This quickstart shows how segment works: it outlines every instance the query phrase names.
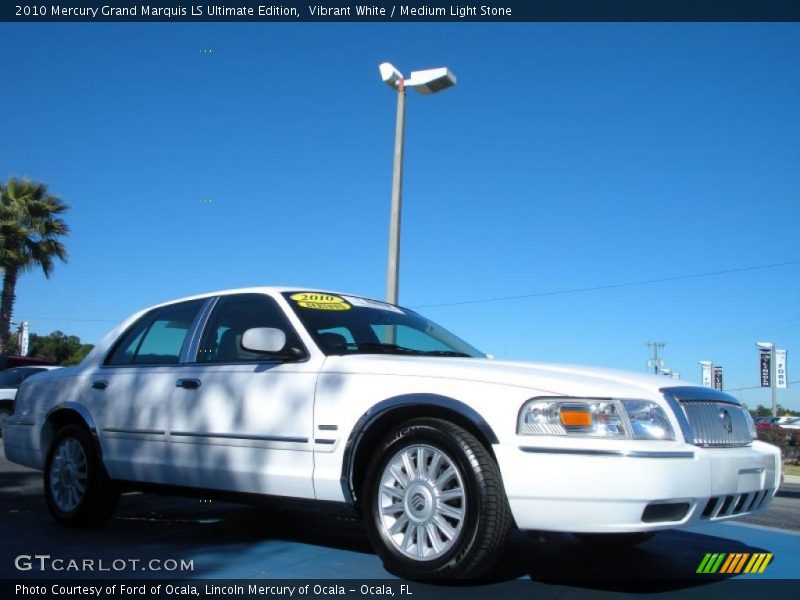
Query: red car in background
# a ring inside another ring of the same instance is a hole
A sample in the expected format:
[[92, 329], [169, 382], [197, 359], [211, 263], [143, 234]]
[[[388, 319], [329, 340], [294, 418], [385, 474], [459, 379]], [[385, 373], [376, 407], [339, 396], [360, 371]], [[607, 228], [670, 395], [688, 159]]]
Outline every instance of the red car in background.
[[25, 356], [3, 355], [5, 356], [0, 356], [0, 371], [15, 367], [34, 366], [51, 366], [56, 364], [51, 361], [43, 359]]

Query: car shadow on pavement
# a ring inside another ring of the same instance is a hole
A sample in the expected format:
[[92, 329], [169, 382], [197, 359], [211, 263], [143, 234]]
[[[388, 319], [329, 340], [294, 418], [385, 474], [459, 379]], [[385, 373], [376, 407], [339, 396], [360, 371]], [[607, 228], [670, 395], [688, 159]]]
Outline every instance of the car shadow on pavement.
[[[696, 570], [706, 553], [753, 553], [766, 551], [731, 539], [682, 530], [666, 530], [639, 546], [627, 548], [601, 548], [583, 543], [568, 534], [513, 532], [507, 550], [486, 579], [465, 586], [483, 585], [522, 579], [542, 584], [566, 586], [598, 590], [648, 593], [692, 588], [724, 579], [724, 575], [697, 574]], [[148, 522], [155, 528], [177, 527], [193, 521], [201, 525], [193, 528], [191, 538], [193, 547], [207, 544], [224, 552], [267, 540], [374, 555], [361, 520], [321, 514], [286, 511], [270, 511], [257, 507], [230, 505], [222, 503], [199, 504], [193, 509], [187, 508], [186, 500], [166, 500], [175, 503], [173, 511], [168, 504], [145, 515], [119, 514], [115, 521], [139, 520], [142, 527]], [[263, 548], [263, 560], [276, 559], [279, 548]]]
[[[361, 521], [355, 518], [183, 498], [165, 497], [149, 494], [125, 494], [113, 519], [103, 528], [82, 530], [64, 529], [51, 520], [42, 497], [40, 474], [24, 468], [12, 472], [0, 471], [0, 512], [5, 514], [0, 545], [4, 557], [40, 551], [65, 557], [198, 557], [192, 577], [306, 577], [388, 577], [375, 556]], [[514, 530], [508, 548], [486, 581], [473, 583], [469, 587], [519, 580], [545, 585], [578, 587], [590, 590], [651, 592], [687, 589], [720, 580], [720, 576], [696, 574], [696, 570], [706, 553], [752, 553], [765, 551], [730, 539], [679, 530], [667, 530], [635, 548], [608, 550], [586, 545], [567, 534], [528, 534]], [[0, 577], [23, 575], [11, 568], [12, 560], [2, 560]], [[174, 577], [177, 573], [134, 573], [138, 577]], [[295, 563], [309, 565], [298, 570], [283, 571], [283, 565]], [[324, 555], [331, 564], [320, 570], [316, 556]], [[93, 577], [98, 573], [68, 573], [70, 577]], [[346, 551], [341, 556], [325, 554], [327, 549]], [[118, 572], [108, 576], [126, 576]]]
[[648, 593], [686, 589], [729, 578], [724, 575], [697, 574], [696, 570], [707, 553], [753, 553], [766, 551], [730, 539], [683, 530], [667, 530], [661, 532], [645, 543], [631, 547], [601, 547], [583, 543], [571, 535], [548, 533], [527, 535], [516, 531], [507, 551], [492, 574], [492, 579], [504, 581], [526, 577], [540, 583], [619, 592]]

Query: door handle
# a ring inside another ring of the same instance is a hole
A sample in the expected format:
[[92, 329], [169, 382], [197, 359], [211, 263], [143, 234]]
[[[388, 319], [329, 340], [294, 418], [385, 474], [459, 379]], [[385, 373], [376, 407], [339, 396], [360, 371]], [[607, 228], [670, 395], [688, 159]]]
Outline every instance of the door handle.
[[95, 380], [92, 384], [92, 389], [102, 390], [106, 389], [108, 385], [108, 382], [104, 380]]
[[176, 387], [181, 387], [185, 389], [196, 389], [200, 387], [201, 383], [200, 379], [179, 379], [176, 383]]

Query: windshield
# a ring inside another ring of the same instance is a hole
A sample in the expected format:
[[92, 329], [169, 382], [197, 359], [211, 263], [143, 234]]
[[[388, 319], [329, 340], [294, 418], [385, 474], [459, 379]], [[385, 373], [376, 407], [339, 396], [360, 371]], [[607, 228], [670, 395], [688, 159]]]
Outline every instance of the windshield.
[[315, 292], [285, 292], [284, 296], [303, 324], [323, 352], [328, 355], [361, 354], [384, 354], [465, 357], [484, 357], [484, 354], [446, 330], [427, 319], [412, 311], [374, 300], [344, 295], [340, 296]]

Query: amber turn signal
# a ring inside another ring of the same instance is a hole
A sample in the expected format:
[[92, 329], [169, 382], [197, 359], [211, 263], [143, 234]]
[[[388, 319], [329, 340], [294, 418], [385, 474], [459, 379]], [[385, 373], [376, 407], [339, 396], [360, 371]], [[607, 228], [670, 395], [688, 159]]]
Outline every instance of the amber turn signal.
[[562, 424], [567, 427], [590, 427], [592, 424], [592, 420], [591, 413], [586, 410], [582, 410], [566, 409], [562, 408], [560, 412], [560, 416]]

